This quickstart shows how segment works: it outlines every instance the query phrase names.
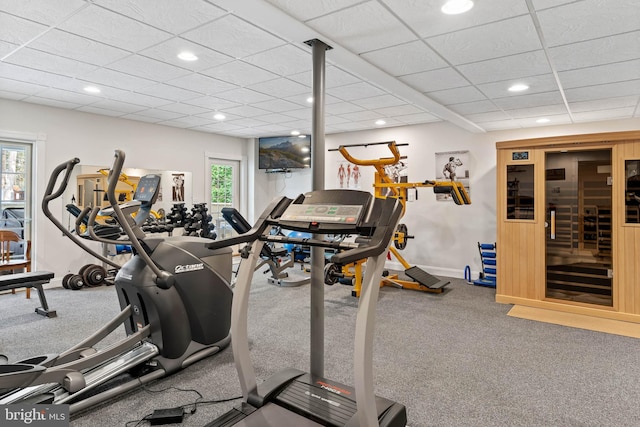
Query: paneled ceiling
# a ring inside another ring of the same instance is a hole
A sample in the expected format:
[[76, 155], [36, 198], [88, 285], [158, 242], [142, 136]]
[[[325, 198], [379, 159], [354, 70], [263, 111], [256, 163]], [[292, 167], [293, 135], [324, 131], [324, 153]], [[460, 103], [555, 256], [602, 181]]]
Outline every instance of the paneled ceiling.
[[[640, 117], [640, 0], [475, 0], [472, 10], [455, 16], [441, 13], [442, 0], [4, 0], [0, 2], [0, 98], [15, 100], [201, 131], [243, 137], [289, 134], [293, 130], [311, 132], [312, 59], [307, 40], [318, 38], [333, 48], [326, 53], [326, 133], [334, 133], [410, 124], [445, 121], [474, 132]], [[185, 50], [199, 57], [194, 61], [183, 61], [176, 56]], [[517, 93], [508, 90], [513, 84], [526, 84], [528, 89]], [[99, 93], [85, 92], [87, 85], [100, 89]], [[222, 121], [213, 117], [223, 113]]]

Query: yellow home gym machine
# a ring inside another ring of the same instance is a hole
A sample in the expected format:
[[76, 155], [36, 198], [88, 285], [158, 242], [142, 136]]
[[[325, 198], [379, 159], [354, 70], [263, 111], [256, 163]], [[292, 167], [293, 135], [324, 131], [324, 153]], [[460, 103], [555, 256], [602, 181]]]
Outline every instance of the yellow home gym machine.
[[[387, 173], [387, 167], [398, 164], [402, 158], [398, 148], [409, 144], [398, 144], [394, 141], [373, 143], [343, 145], [328, 151], [339, 151], [346, 160], [355, 165], [362, 166], [372, 166], [376, 169], [373, 187], [375, 198], [396, 198], [401, 202], [403, 210], [401, 215], [405, 214], [409, 190], [416, 190], [422, 187], [432, 187], [435, 194], [449, 194], [452, 200], [458, 205], [471, 204], [471, 200], [469, 195], [461, 182], [454, 181], [397, 182]], [[411, 266], [398, 252], [406, 248], [408, 240], [415, 237], [408, 234], [408, 227], [402, 223], [397, 226], [393, 240], [393, 245], [389, 247], [389, 251], [405, 269], [404, 274], [413, 280], [400, 279], [399, 274], [387, 274], [381, 282], [381, 287], [385, 285], [428, 292], [441, 293], [449, 282], [438, 279], [417, 266]], [[354, 287], [352, 292], [353, 296], [359, 297], [362, 283], [362, 268], [366, 260], [364, 259], [342, 267], [342, 271], [338, 271], [333, 267], [328, 267], [325, 271], [325, 283], [330, 284], [335, 283], [342, 278], [350, 279]], [[354, 157], [349, 153], [348, 148], [375, 146], [386, 144], [393, 156], [374, 159], [359, 159]]]

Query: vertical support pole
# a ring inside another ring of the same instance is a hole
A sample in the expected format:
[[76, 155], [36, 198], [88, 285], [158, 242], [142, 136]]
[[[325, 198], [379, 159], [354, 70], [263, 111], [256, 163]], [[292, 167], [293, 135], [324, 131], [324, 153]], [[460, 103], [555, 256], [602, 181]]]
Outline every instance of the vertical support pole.
[[[325, 123], [324, 119], [325, 95], [325, 52], [330, 48], [320, 40], [315, 39], [305, 42], [312, 47], [312, 60], [313, 64], [312, 73], [313, 104], [312, 113], [312, 190], [324, 190], [325, 168], [325, 136], [324, 131]], [[320, 247], [311, 247], [310, 321], [310, 374], [322, 377], [324, 372], [324, 249]]]

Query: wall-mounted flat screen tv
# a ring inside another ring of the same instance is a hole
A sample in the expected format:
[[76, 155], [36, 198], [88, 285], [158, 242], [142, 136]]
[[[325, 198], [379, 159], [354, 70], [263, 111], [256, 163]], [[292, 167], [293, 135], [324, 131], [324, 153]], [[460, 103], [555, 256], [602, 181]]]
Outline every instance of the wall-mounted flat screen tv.
[[311, 165], [310, 159], [311, 139], [310, 135], [302, 136], [262, 137], [258, 139], [259, 157], [259, 169], [271, 171], [285, 171], [295, 169], [309, 168]]

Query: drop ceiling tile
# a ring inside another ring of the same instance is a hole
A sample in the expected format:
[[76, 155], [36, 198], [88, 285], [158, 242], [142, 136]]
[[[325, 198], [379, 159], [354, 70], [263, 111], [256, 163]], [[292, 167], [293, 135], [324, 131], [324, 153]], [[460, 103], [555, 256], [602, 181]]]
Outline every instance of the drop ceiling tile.
[[550, 8], [559, 6], [568, 3], [574, 2], [576, 0], [532, 0], [532, 3], [534, 7], [537, 11]]
[[405, 104], [406, 102], [392, 95], [386, 94], [368, 98], [358, 99], [352, 101], [352, 103], [367, 109], [379, 109], [381, 108], [397, 106]]
[[374, 111], [367, 110], [369, 111], [363, 111], [343, 114], [339, 116], [343, 118], [352, 121], [363, 121], [367, 120], [374, 121], [377, 119], [383, 118], [384, 116]]
[[0, 39], [0, 59], [12, 52], [19, 47], [19, 45], [7, 42], [1, 41]]
[[592, 67], [568, 71], [559, 72], [559, 78], [562, 84], [565, 89], [611, 83], [640, 79], [640, 59], [635, 60]]
[[232, 15], [226, 15], [212, 22], [195, 29], [182, 34], [183, 38], [194, 41], [210, 48], [238, 59], [285, 44], [284, 41], [275, 36]]
[[637, 0], [617, 0], [614, 4], [606, 0], [582, 0], [551, 9], [541, 11], [537, 14], [548, 46], [550, 47], [583, 41], [627, 32], [640, 30], [640, 9]]
[[110, 64], [108, 68], [112, 70], [117, 71], [160, 82], [167, 81], [192, 73], [188, 70], [138, 55], [132, 55]]
[[287, 122], [281, 123], [287, 126], [291, 129], [301, 132], [300, 136], [305, 136], [311, 133], [311, 127], [312, 125], [310, 117], [308, 120], [295, 120]]
[[[312, 97], [310, 93], [308, 94], [300, 94], [292, 96], [285, 97], [281, 97], [282, 99], [292, 103], [296, 104], [298, 108], [301, 107], [311, 107], [312, 103], [307, 100]], [[325, 95], [325, 104], [329, 102]], [[333, 102], [339, 101], [332, 97]]]
[[[233, 61], [233, 57], [226, 55], [193, 42], [179, 37], [175, 37], [170, 39], [139, 52], [138, 54], [186, 69], [197, 72]], [[184, 51], [189, 52], [197, 56], [199, 60], [193, 61], [184, 61], [178, 58], [178, 54]]]
[[575, 122], [584, 122], [599, 121], [630, 118], [633, 117], [634, 107], [629, 107], [625, 108], [621, 108], [609, 110], [604, 110], [574, 113], [573, 116]]
[[226, 100], [211, 96], [205, 96], [199, 98], [191, 99], [184, 102], [185, 104], [198, 106], [216, 111], [217, 110], [222, 110], [235, 107], [241, 105], [237, 102]]
[[300, 20], [304, 21], [334, 12], [352, 6], [363, 1], [361, 0], [316, 0], [309, 2], [302, 2], [299, 0], [266, 0], [270, 3]]
[[243, 128], [249, 127], [249, 128], [257, 126], [263, 126], [269, 124], [265, 122], [264, 121], [252, 118], [239, 118], [241, 119], [233, 120], [229, 120], [225, 122], [234, 125], [238, 127], [238, 129]]
[[96, 6], [92, 6], [81, 10], [59, 26], [60, 29], [119, 48], [136, 52], [171, 38], [171, 34], [152, 27], [121, 15]]
[[104, 68], [100, 68], [82, 75], [82, 79], [92, 82], [98, 85], [102, 85], [127, 90], [132, 90], [142, 88], [154, 84], [154, 82], [124, 73]]
[[55, 29], [53, 29], [29, 44], [29, 47], [51, 54], [95, 65], [103, 66], [128, 56], [130, 52], [69, 33]]
[[473, 122], [481, 125], [485, 122], [491, 122], [508, 120], [513, 117], [502, 111], [493, 111], [495, 112], [490, 112], [466, 115], [465, 117]]
[[391, 117], [408, 115], [412, 114], [423, 113], [424, 111], [417, 107], [409, 104], [404, 104], [406, 105], [402, 105], [377, 109], [376, 111], [386, 117]]
[[229, 83], [216, 79], [200, 74], [191, 74], [167, 81], [166, 83], [170, 85], [197, 92], [204, 94], [212, 94], [227, 91], [238, 87], [231, 83]]
[[9, 91], [7, 91], [0, 89], [0, 98], [2, 99], [17, 100], [22, 100], [29, 96], [22, 93], [18, 93]]
[[484, 61], [463, 65], [456, 67], [458, 71], [468, 79], [473, 84], [479, 84], [509, 80], [532, 76], [548, 74], [552, 72], [543, 50], [539, 50], [534, 52], [530, 52]]
[[492, 99], [497, 106], [506, 110], [552, 105], [557, 105], [563, 102], [562, 97], [559, 91], [554, 91], [552, 92], [542, 93], [501, 98]]
[[237, 102], [245, 104], [250, 104], [265, 101], [272, 99], [272, 97], [246, 88], [239, 88], [217, 94], [217, 97], [228, 100], [233, 102]]
[[205, 70], [201, 73], [211, 77], [227, 82], [242, 86], [246, 86], [278, 78], [278, 75], [242, 61], [235, 61]]
[[145, 110], [148, 108], [143, 106], [115, 100], [111, 99], [103, 99], [91, 105], [94, 107], [102, 108], [117, 111], [121, 111], [125, 113], [135, 113], [139, 111]]
[[202, 114], [210, 111], [207, 109], [196, 106], [183, 103], [174, 103], [172, 104], [164, 105], [158, 108], [159, 110], [163, 110], [176, 113], [179, 113], [183, 115], [193, 115]]
[[70, 103], [76, 104], [77, 106], [84, 105], [88, 105], [96, 102], [102, 99], [102, 97], [93, 95], [85, 94], [74, 92], [53, 88], [48, 88], [40, 92], [36, 95], [40, 98], [45, 98], [55, 100], [59, 100]]
[[557, 105], [548, 105], [540, 107], [536, 107], [516, 109], [512, 109], [508, 110], [509, 116], [516, 119], [535, 118], [546, 117], [552, 115], [556, 116], [559, 115], [567, 115], [567, 110], [564, 104], [559, 104]]
[[325, 110], [327, 114], [338, 115], [355, 112], [359, 111], [363, 111], [363, 108], [347, 102], [340, 102], [332, 104], [325, 106]]
[[174, 101], [182, 101], [190, 99], [199, 98], [203, 94], [165, 84], [158, 84], [153, 86], [149, 86], [145, 88], [137, 90], [136, 93], [140, 93], [163, 99]]
[[265, 136], [281, 134], [289, 134], [289, 128], [285, 126], [276, 124], [267, 124], [269, 125], [258, 126], [254, 127], [257, 136]]
[[271, 100], [254, 104], [255, 107], [263, 109], [267, 111], [278, 113], [285, 112], [298, 109], [299, 106], [291, 102], [285, 100], [279, 99]]
[[209, 125], [194, 128], [194, 129], [207, 131], [208, 132], [215, 132], [213, 133], [233, 131], [242, 129], [242, 127], [232, 123], [220, 122], [222, 123], [216, 123]]
[[217, 113], [217, 111], [208, 111], [204, 113], [195, 114], [195, 116], [207, 119], [213, 122], [214, 123], [223, 122], [227, 122], [235, 120], [239, 120], [243, 118], [242, 116], [231, 114], [225, 111], [223, 114], [225, 118], [221, 120], [213, 118]]
[[522, 127], [517, 120], [505, 120], [507, 121], [487, 122], [482, 124], [482, 128], [487, 131], [505, 130], [512, 129], [518, 129]]
[[429, 92], [425, 95], [441, 104], [446, 105], [486, 100], [486, 96], [473, 86], [466, 86], [464, 87], [449, 89], [439, 91]]
[[47, 26], [33, 22], [5, 13], [0, 12], [0, 40], [15, 45], [22, 45], [43, 32], [47, 30]]
[[152, 123], [157, 123], [159, 122], [163, 120], [151, 117], [143, 116], [135, 114], [128, 114], [126, 115], [120, 116], [120, 118], [138, 121]]
[[279, 78], [277, 79], [271, 80], [251, 85], [247, 88], [269, 95], [276, 96], [290, 96], [302, 94], [307, 96], [311, 96], [312, 92], [311, 88], [300, 84], [294, 81], [284, 78]]
[[103, 116], [119, 117], [125, 114], [120, 111], [115, 111], [107, 109], [95, 107], [91, 105], [89, 106], [83, 106], [76, 109], [78, 111], [95, 114]]
[[589, 101], [575, 102], [571, 102], [569, 106], [572, 112], [584, 112], [600, 110], [609, 110], [630, 107], [636, 107], [640, 99], [639, 94], [634, 96], [625, 96]]
[[459, 114], [463, 115], [495, 111], [500, 109], [491, 101], [477, 101], [471, 102], [452, 105], [448, 105], [447, 107]]
[[451, 63], [456, 65], [481, 61], [538, 50], [542, 47], [534, 25], [530, 16], [526, 15], [472, 28], [462, 30], [427, 39], [430, 46]]
[[469, 82], [455, 70], [450, 67], [399, 77], [399, 79], [415, 89], [424, 93], [460, 87], [468, 86]]
[[287, 76], [311, 70], [312, 64], [312, 58], [310, 52], [294, 45], [287, 44], [243, 58], [243, 61], [257, 66], [282, 76]]
[[578, 88], [566, 89], [565, 94], [568, 102], [590, 101], [591, 100], [604, 99], [623, 96], [634, 95], [640, 95], [640, 80], [633, 80], [630, 81], [592, 86]]
[[209, 125], [217, 123], [217, 121], [211, 117], [207, 118], [196, 116], [182, 116], [184, 117], [177, 118], [171, 121], [180, 123], [186, 125], [186, 127], [200, 126]]
[[284, 114], [272, 113], [270, 114], [255, 116], [254, 118], [270, 124], [280, 124], [293, 121], [295, 119], [292, 117]]
[[336, 132], [347, 132], [363, 130], [369, 129], [371, 127], [370, 122], [366, 124], [362, 123], [349, 122], [338, 124], [331, 125]]
[[383, 0], [387, 5], [392, 8], [397, 15], [423, 38], [460, 30], [510, 18], [529, 13], [525, 1], [502, 0], [476, 1], [472, 10], [468, 13], [457, 15], [446, 15], [441, 13], [440, 9], [444, 2], [440, 0]]
[[564, 114], [560, 115], [545, 115], [544, 118], [550, 120], [544, 123], [538, 123], [537, 121], [539, 117], [519, 119], [514, 120], [522, 127], [527, 128], [556, 125], [572, 124], [573, 122], [571, 118], [568, 114]]
[[557, 70], [562, 71], [599, 65], [616, 62], [621, 62], [636, 59], [640, 57], [640, 31], [637, 31], [628, 33], [585, 41], [554, 47], [549, 49], [550, 56]]
[[498, 98], [512, 96], [521, 96], [523, 92], [516, 93], [507, 91], [514, 84], [525, 84], [530, 87], [523, 93], [528, 94], [553, 91], [559, 89], [558, 88], [554, 75], [550, 73], [548, 74], [530, 76], [509, 80], [482, 84], [478, 84], [477, 88], [485, 94], [489, 98]]
[[257, 108], [252, 106], [246, 105], [239, 106], [228, 108], [223, 109], [226, 115], [227, 113], [236, 115], [240, 117], [250, 117], [254, 118], [258, 116], [264, 115], [269, 113], [268, 111]]
[[[90, 5], [85, 0], [57, 0], [53, 2], [49, 0], [30, 0], [28, 1], [4, 1], [0, 2], [0, 11], [1, 11], [49, 26], [60, 23], [66, 17], [75, 11]], [[3, 17], [0, 21], [4, 23]]]
[[192, 127], [190, 124], [186, 123], [176, 120], [169, 120], [165, 121], [161, 121], [156, 123], [158, 124], [173, 127], [186, 129]]
[[306, 22], [308, 26], [329, 37], [337, 43], [355, 53], [360, 53], [399, 44], [416, 39], [415, 35], [405, 27], [401, 25], [397, 18], [390, 13], [387, 9], [377, 2], [370, 1], [361, 3], [356, 5]]
[[60, 100], [57, 100], [35, 96], [31, 96], [22, 100], [25, 102], [32, 103], [54, 107], [58, 108], [69, 109], [74, 109], [80, 107], [81, 105], [73, 103]]
[[137, 105], [149, 108], [150, 107], [154, 108], [172, 103], [171, 101], [153, 96], [145, 95], [147, 94], [135, 93], [130, 91], [117, 89], [118, 88], [107, 88], [100, 94], [109, 99]]
[[[342, 117], [338, 116], [331, 115], [327, 115], [325, 118], [325, 124], [330, 126], [333, 125], [347, 123], [351, 121]], [[311, 116], [309, 116], [310, 118], [311, 120]]]
[[429, 47], [422, 41], [417, 40], [383, 49], [371, 51], [360, 55], [364, 59], [386, 72], [394, 76], [399, 76], [446, 67], [447, 63]]
[[311, 120], [312, 115], [312, 111], [311, 106], [307, 108], [300, 109], [294, 110], [290, 110], [286, 112], [288, 116], [289, 116], [293, 117], [297, 119], [307, 120]]
[[74, 77], [87, 73], [96, 69], [95, 65], [88, 64], [73, 60], [60, 57], [44, 52], [27, 48], [23, 48], [18, 51], [5, 60], [6, 62], [42, 71]]
[[215, 19], [225, 14], [223, 10], [209, 3], [199, 0], [182, 0], [178, 2], [171, 0], [94, 0], [94, 3], [149, 25], [172, 33], [177, 34]]
[[366, 82], [360, 82], [352, 84], [329, 89], [327, 88], [326, 92], [331, 95], [342, 100], [347, 101], [371, 97], [384, 94], [384, 91]]
[[23, 97], [29, 95], [35, 95], [47, 89], [47, 87], [41, 85], [18, 81], [16, 80], [0, 77], [0, 90], [24, 94]]
[[[325, 84], [326, 89], [352, 84], [362, 81], [352, 74], [334, 66], [329, 65], [326, 67]], [[290, 79], [307, 86], [312, 86], [312, 74], [311, 70], [306, 72], [287, 77]]]

